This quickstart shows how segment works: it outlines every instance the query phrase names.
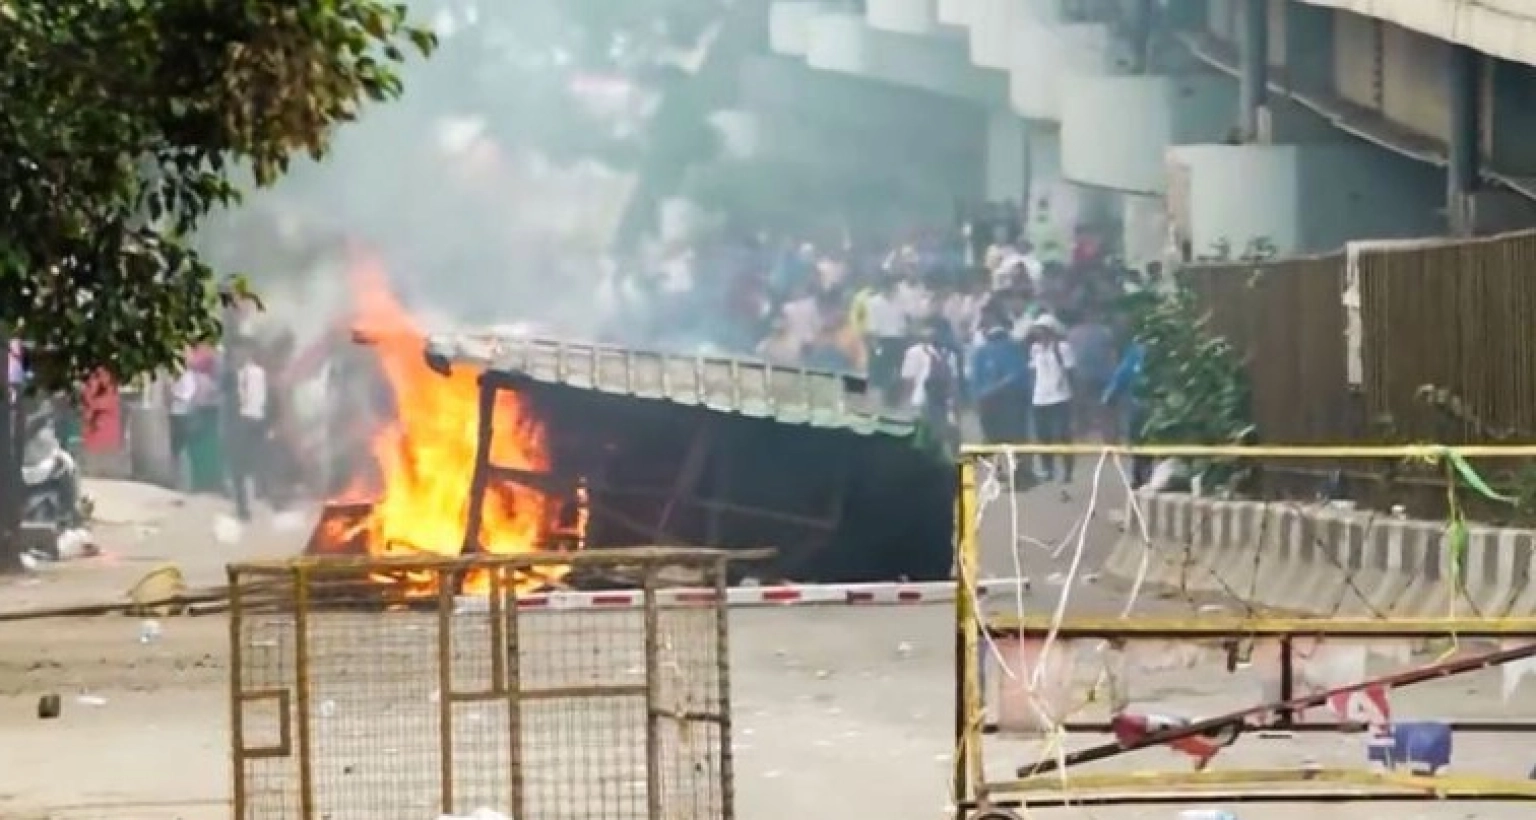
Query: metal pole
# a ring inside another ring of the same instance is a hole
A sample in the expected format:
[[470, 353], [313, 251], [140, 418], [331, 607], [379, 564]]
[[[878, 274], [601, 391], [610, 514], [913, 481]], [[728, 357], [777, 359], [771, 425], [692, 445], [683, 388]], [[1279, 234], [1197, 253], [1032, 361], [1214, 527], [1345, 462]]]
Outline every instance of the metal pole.
[[1239, 81], [1240, 131], [1244, 142], [1254, 142], [1260, 139], [1260, 112], [1267, 105], [1268, 78], [1268, 0], [1245, 0], [1242, 7], [1241, 68]]
[[[243, 695], [243, 665], [244, 661], [243, 642], [243, 578], [236, 568], [229, 566], [226, 570], [228, 582], [228, 626], [230, 681], [231, 760], [232, 768], [232, 797], [234, 817], [243, 820], [247, 817], [247, 794]], [[282, 715], [279, 720], [287, 720], [289, 715]]]
[[716, 680], [718, 696], [719, 736], [719, 770], [721, 799], [720, 820], [735, 820], [734, 765], [732, 710], [728, 596], [729, 572], [728, 560], [723, 558], [713, 564], [713, 584], [716, 595], [714, 609], [716, 650]]
[[1451, 233], [1458, 236], [1470, 236], [1475, 229], [1471, 205], [1472, 197], [1479, 187], [1481, 126], [1479, 106], [1481, 57], [1476, 51], [1466, 46], [1453, 44], [1448, 49], [1446, 71], [1449, 94], [1448, 160], [1447, 165], [1447, 217]]
[[973, 517], [972, 499], [976, 490], [974, 457], [962, 455], [957, 472], [955, 508], [955, 572], [956, 588], [955, 629], [955, 756], [952, 789], [957, 805], [986, 797], [978, 793], [984, 777], [979, 743], [982, 733], [980, 684], [977, 678], [979, 643], [976, 606], [971, 594], [976, 577], [979, 554]]
[[646, 820], [662, 820], [663, 808], [663, 778], [661, 768], [663, 748], [661, 733], [661, 707], [660, 622], [656, 592], [656, 568], [653, 563], [646, 566], [643, 584], [644, 658], [646, 713]]
[[[13, 434], [14, 420], [20, 413], [19, 395], [15, 395], [8, 376], [4, 390], [0, 392], [0, 429], [5, 432], [0, 438], [0, 572], [20, 570], [22, 566], [20, 528], [22, 502], [20, 497], [23, 486], [21, 475], [21, 451]], [[12, 339], [10, 328], [0, 324], [0, 351], [4, 351], [9, 371], [10, 344]]]
[[294, 668], [298, 725], [300, 808], [300, 820], [316, 820], [312, 747], [312, 685], [310, 664], [309, 625], [311, 600], [310, 575], [306, 566], [296, 565], [291, 572], [294, 594], [294, 629], [295, 633]]
[[477, 381], [479, 386], [477, 430], [477, 450], [470, 487], [463, 542], [461, 552], [465, 555], [474, 555], [483, 552], [480, 541], [485, 498], [491, 474], [491, 454], [495, 431], [495, 412], [499, 383], [488, 374], [482, 374]]

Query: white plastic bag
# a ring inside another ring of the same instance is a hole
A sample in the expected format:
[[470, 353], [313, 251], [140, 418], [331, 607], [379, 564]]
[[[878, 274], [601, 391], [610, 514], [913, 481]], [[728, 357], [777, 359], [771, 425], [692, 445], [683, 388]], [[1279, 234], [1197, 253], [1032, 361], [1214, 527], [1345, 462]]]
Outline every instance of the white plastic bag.
[[997, 641], [997, 648], [1002, 660], [988, 673], [996, 675], [998, 696], [998, 729], [1005, 733], [1038, 734], [1051, 730], [1067, 718], [1074, 707], [1073, 685], [1077, 646], [1071, 641], [1059, 640], [1046, 647], [1045, 642], [1037, 639], [1007, 639]]

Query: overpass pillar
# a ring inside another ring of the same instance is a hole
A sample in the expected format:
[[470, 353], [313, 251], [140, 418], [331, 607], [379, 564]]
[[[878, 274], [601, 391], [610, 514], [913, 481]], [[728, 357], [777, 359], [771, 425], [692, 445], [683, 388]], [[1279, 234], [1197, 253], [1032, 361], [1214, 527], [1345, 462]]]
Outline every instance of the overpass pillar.
[[1255, 142], [1261, 139], [1262, 112], [1267, 104], [1269, 75], [1268, 48], [1268, 0], [1242, 0], [1242, 26], [1240, 42], [1239, 113], [1238, 127], [1243, 142]]
[[1454, 235], [1465, 236], [1474, 233], [1475, 221], [1472, 204], [1480, 183], [1480, 74], [1483, 62], [1478, 52], [1464, 45], [1452, 44], [1448, 52], [1447, 83], [1449, 94], [1449, 113], [1446, 211], [1450, 230]]

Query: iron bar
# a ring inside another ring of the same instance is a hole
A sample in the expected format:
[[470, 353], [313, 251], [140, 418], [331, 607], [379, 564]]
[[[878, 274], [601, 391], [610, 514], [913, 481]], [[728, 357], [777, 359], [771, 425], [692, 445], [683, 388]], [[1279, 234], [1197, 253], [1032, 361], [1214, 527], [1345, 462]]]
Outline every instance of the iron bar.
[[1133, 742], [1104, 744], [1069, 753], [1058, 759], [1045, 759], [1016, 770], [1019, 777], [1029, 777], [1087, 763], [1100, 761], [1142, 749], [1158, 746], [1235, 726], [1240, 731], [1244, 728], [1246, 719], [1254, 715], [1286, 709], [1300, 710], [1322, 706], [1335, 696], [1361, 691], [1374, 686], [1401, 687], [1463, 674], [1535, 656], [1536, 646], [1527, 646], [1483, 654], [1375, 678], [1291, 699], [1247, 708], [1192, 722], [1186, 725], [1151, 733]]

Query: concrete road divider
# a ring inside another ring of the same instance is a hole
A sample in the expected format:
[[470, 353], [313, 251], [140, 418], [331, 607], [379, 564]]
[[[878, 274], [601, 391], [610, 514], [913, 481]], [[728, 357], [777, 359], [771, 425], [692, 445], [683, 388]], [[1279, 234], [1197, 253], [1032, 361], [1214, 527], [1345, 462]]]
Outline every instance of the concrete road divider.
[[1142, 574], [1147, 585], [1187, 595], [1234, 597], [1272, 610], [1349, 617], [1392, 615], [1414, 617], [1536, 615], [1536, 531], [1470, 525], [1462, 579], [1454, 579], [1446, 524], [1439, 521], [1410, 520], [1323, 504], [1206, 499], [1180, 494], [1139, 494], [1135, 513], [1126, 521], [1122, 537], [1102, 568], [1105, 574], [1127, 582]]

